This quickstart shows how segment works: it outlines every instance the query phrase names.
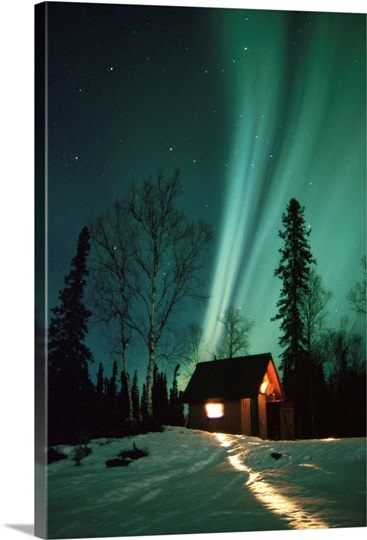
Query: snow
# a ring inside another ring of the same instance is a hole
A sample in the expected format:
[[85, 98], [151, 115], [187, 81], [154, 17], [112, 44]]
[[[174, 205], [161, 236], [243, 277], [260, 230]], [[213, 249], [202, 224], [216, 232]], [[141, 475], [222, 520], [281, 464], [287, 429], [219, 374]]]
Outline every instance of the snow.
[[[265, 441], [252, 437], [214, 433], [167, 426], [163, 433], [151, 433], [123, 439], [98, 439], [88, 443], [93, 452], [83, 459], [80, 466], [75, 466], [73, 447], [57, 447], [70, 457], [48, 465], [49, 533], [50, 538], [62, 538], [188, 534], [222, 532], [310, 529], [322, 529], [366, 526], [366, 439], [336, 439], [297, 441]], [[116, 457], [123, 450], [132, 449], [134, 442], [138, 448], [147, 450], [150, 455], [131, 462], [127, 467], [106, 468], [105, 461]], [[272, 452], [282, 454], [278, 460], [271, 457]]]

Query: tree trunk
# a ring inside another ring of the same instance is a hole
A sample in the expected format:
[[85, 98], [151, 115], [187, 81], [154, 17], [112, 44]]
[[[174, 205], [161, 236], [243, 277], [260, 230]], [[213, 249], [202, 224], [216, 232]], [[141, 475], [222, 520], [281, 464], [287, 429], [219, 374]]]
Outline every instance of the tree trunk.
[[133, 414], [133, 404], [131, 388], [130, 379], [129, 374], [127, 369], [126, 352], [126, 343], [123, 343], [122, 350], [122, 356], [123, 370], [125, 374], [126, 386], [128, 397], [129, 411], [129, 415], [128, 417], [129, 421], [132, 421], [134, 417]]
[[155, 345], [154, 338], [150, 337], [149, 342], [149, 360], [147, 374], [147, 413], [149, 417], [153, 417], [153, 405], [152, 394], [154, 374], [155, 360]]
[[154, 264], [154, 268], [152, 278], [151, 306], [150, 315], [150, 323], [148, 340], [149, 354], [149, 360], [147, 374], [147, 413], [149, 417], [153, 417], [153, 401], [152, 397], [153, 381], [155, 362], [155, 347], [156, 343], [155, 328], [156, 295], [158, 264], [158, 257], [156, 248], [155, 247]]
[[[133, 419], [133, 404], [131, 388], [130, 379], [128, 371], [127, 364], [126, 351], [128, 342], [128, 338], [126, 334], [125, 316], [122, 316], [120, 320], [121, 327], [120, 328], [121, 348], [122, 364], [123, 370], [125, 375], [126, 387], [128, 397], [129, 413], [128, 418], [131, 422]], [[124, 287], [122, 290], [122, 296], [123, 306], [125, 302]], [[126, 314], [127, 310], [124, 306], [124, 311]]]

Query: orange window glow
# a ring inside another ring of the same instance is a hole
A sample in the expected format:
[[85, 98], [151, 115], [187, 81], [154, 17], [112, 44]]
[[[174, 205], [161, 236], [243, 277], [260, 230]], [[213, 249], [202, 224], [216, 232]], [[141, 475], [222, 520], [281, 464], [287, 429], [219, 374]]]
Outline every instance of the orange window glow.
[[207, 403], [205, 406], [207, 418], [218, 418], [223, 417], [224, 413], [224, 407], [223, 403]]

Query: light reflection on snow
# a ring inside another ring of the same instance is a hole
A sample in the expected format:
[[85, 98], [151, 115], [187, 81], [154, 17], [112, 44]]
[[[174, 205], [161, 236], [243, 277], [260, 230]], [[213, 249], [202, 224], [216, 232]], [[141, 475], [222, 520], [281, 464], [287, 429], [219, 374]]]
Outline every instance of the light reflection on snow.
[[233, 444], [229, 441], [229, 438], [224, 434], [220, 433], [216, 433], [215, 435], [221, 444], [221, 446], [225, 447], [229, 447]]
[[314, 469], [320, 471], [325, 474], [331, 474], [331, 472], [325, 470], [319, 467], [314, 464], [306, 463], [300, 463], [299, 466], [302, 467]]
[[[245, 484], [260, 502], [264, 505], [271, 511], [287, 520], [294, 529], [314, 529], [329, 528], [328, 524], [305, 510], [299, 505], [288, 497], [277, 492], [275, 488], [261, 478], [261, 474], [254, 471], [243, 463], [243, 459], [240, 452], [237, 454], [228, 456], [228, 460], [234, 469], [240, 472], [244, 472], [248, 475], [248, 479]], [[223, 447], [231, 447], [230, 437], [224, 434], [215, 434]]]

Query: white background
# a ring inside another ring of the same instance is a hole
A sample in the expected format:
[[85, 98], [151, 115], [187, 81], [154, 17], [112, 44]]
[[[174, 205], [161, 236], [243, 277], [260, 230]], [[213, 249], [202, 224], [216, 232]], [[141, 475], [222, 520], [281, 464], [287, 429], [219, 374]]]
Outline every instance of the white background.
[[[34, 522], [33, 469], [34, 414], [33, 309], [33, 266], [34, 246], [33, 234], [34, 174], [33, 109], [34, 97], [33, 84], [34, 2], [29, 0], [8, 0], [1, 3], [0, 28], [1, 47], [0, 80], [1, 114], [0, 119], [1, 147], [1, 167], [0, 186], [1, 192], [0, 293], [1, 334], [0, 395], [1, 402], [0, 427], [0, 518], [1, 536], [4, 540], [21, 538], [32, 533], [32, 526]], [[317, 0], [301, 1], [266, 0], [216, 1], [141, 1], [127, 0], [129, 4], [151, 4], [296, 10], [354, 12], [367, 13], [364, 0], [333, 1]], [[290, 535], [294, 538], [341, 538], [349, 534], [359, 537], [366, 532], [362, 529], [341, 530], [327, 531], [273, 532], [272, 538], [279, 540]], [[220, 538], [242, 538], [244, 533], [232, 533], [225, 535], [191, 535], [191, 539]], [[246, 533], [246, 540], [265, 540], [266, 533]], [[179, 537], [158, 537], [171, 540]], [[111, 0], [107, 3], [124, 3]]]

